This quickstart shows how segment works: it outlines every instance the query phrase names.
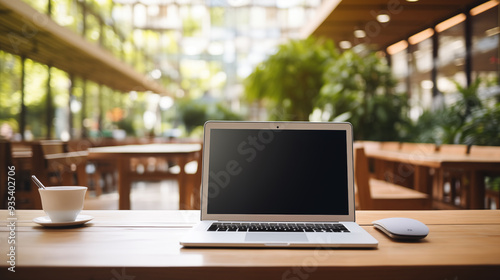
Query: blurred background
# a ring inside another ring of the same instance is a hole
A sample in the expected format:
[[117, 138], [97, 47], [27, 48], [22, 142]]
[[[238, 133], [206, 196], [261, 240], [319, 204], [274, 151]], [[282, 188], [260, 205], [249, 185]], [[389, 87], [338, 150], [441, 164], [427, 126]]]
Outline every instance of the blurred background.
[[[354, 126], [355, 140], [471, 145], [500, 146], [500, 55], [499, 0], [469, 0], [211, 0], [0, 0], [0, 138], [17, 144], [43, 140], [57, 140], [71, 144], [74, 150], [110, 145], [159, 142], [178, 139], [201, 140], [205, 120], [350, 121]], [[496, 188], [500, 185], [499, 179], [491, 179]]]
[[[2, 33], [0, 37], [0, 119], [2, 137], [15, 140], [58, 139], [65, 140], [90, 137], [199, 137], [201, 124], [207, 119], [284, 120], [342, 120], [354, 122], [356, 139], [390, 140], [407, 140], [446, 143], [481, 141], [485, 144], [498, 144], [499, 44], [498, 1], [427, 1], [295, 0], [291, 1], [229, 0], [80, 0], [0, 1]], [[477, 135], [477, 125], [482, 125], [481, 136]]]

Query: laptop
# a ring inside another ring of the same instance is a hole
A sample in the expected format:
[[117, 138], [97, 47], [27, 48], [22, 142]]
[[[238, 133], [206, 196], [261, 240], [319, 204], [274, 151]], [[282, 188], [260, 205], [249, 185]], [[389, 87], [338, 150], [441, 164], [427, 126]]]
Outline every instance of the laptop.
[[201, 195], [201, 220], [179, 243], [185, 247], [278, 247], [373, 248], [378, 246], [378, 241], [356, 223], [355, 219], [352, 124], [348, 123], [294, 122], [257, 122], [207, 121], [204, 127], [204, 141]]

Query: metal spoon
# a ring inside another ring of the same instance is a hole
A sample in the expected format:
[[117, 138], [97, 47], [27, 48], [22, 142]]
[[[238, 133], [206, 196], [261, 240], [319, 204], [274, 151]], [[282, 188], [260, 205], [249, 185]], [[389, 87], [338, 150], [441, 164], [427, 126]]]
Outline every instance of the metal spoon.
[[45, 189], [45, 187], [39, 180], [35, 175], [32, 175], [31, 177], [34, 183], [41, 189]]

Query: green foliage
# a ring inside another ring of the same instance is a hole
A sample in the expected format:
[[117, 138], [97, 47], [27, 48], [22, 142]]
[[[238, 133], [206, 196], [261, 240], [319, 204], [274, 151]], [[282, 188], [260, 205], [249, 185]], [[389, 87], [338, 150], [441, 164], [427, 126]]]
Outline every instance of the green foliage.
[[133, 124], [133, 122], [131, 118], [125, 118], [121, 120], [113, 123], [117, 128], [125, 131], [127, 135], [133, 135], [135, 134], [135, 130]]
[[457, 99], [453, 104], [443, 105], [437, 109], [425, 111], [415, 124], [411, 128], [409, 138], [414, 139], [418, 142], [424, 142], [442, 144], [492, 145], [500, 145], [500, 105], [496, 102], [492, 102], [493, 105], [489, 105], [485, 100], [481, 100], [477, 92], [481, 82], [478, 78], [468, 87], [463, 87], [456, 83], [458, 91], [457, 95]]
[[185, 126], [187, 132], [190, 134], [197, 128], [204, 125], [205, 122], [209, 120], [243, 120], [242, 116], [239, 115], [233, 112], [221, 103], [214, 103], [210, 104], [194, 100], [183, 100], [178, 102], [178, 106], [179, 112], [180, 117]]
[[213, 120], [233, 120], [237, 121], [239, 120], [243, 120], [242, 116], [228, 109], [228, 107], [221, 103], [218, 103], [211, 107], [215, 109], [213, 109], [208, 111], [208, 119]]
[[471, 115], [475, 109], [479, 109], [483, 107], [482, 103], [477, 93], [481, 80], [477, 78], [470, 86], [466, 88], [455, 82], [457, 88], [460, 96], [459, 100], [450, 108], [452, 112], [457, 114], [458, 118], [457, 126], [462, 127]]
[[0, 119], [2, 122], [10, 119], [10, 122], [15, 119], [20, 110], [20, 106], [19, 106], [21, 97], [20, 90], [20, 78], [18, 73], [20, 73], [21, 65], [19, 57], [10, 54], [2, 51], [0, 51]]
[[362, 140], [392, 140], [401, 138], [400, 132], [407, 124], [406, 114], [408, 107], [406, 95], [395, 94], [393, 89], [396, 83], [392, 76], [389, 66], [374, 53], [363, 55], [358, 54], [348, 49], [337, 59], [332, 61], [324, 75], [325, 84], [321, 90], [321, 97], [317, 105], [322, 110], [328, 112], [330, 116], [329, 121], [342, 119], [352, 122], [354, 129], [354, 138]]
[[225, 9], [221, 7], [211, 7], [210, 10], [210, 15], [211, 25], [214, 26], [223, 26], [224, 24], [224, 19]]
[[208, 118], [206, 111], [206, 105], [193, 102], [183, 101], [185, 102], [179, 102], [179, 110], [182, 121], [184, 124], [188, 133], [192, 132], [197, 126], [202, 126]]
[[408, 105], [406, 96], [395, 94], [393, 89], [396, 83], [387, 64], [374, 54], [361, 55], [349, 50], [339, 54], [335, 49], [332, 41], [325, 41], [309, 38], [301, 41], [293, 41], [280, 47], [277, 53], [256, 68], [254, 72], [245, 80], [245, 91], [249, 100], [263, 100], [268, 102], [271, 113], [271, 119], [284, 120], [309, 120], [310, 116], [314, 109], [319, 109], [329, 121], [350, 121], [354, 127], [354, 134], [356, 139], [374, 140], [398, 140], [408, 123], [406, 116]]
[[183, 25], [183, 35], [187, 37], [193, 37], [197, 35], [201, 30], [201, 22], [192, 17], [187, 17], [183, 19], [182, 27]]
[[485, 182], [486, 188], [495, 191], [500, 191], [500, 177], [497, 177], [485, 176]]
[[313, 38], [309, 38], [304, 40], [296, 40], [280, 46], [276, 54], [271, 56], [257, 67], [254, 71], [244, 82], [246, 96], [250, 101], [259, 100], [266, 100], [271, 110], [271, 119], [278, 120], [309, 120], [309, 116], [312, 112], [319, 96], [320, 90], [323, 85], [323, 81], [322, 76], [329, 61], [338, 57], [338, 54], [331, 40], [317, 40]]
[[460, 138], [460, 142], [471, 145], [489, 145], [500, 146], [500, 103], [497, 103], [496, 105], [490, 108], [483, 108], [473, 111], [470, 116], [470, 119], [464, 124]]

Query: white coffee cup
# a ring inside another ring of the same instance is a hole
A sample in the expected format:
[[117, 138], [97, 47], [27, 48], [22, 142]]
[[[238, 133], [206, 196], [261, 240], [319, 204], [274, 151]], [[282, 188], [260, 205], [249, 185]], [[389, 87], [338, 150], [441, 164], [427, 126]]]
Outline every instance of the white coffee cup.
[[45, 213], [48, 215], [52, 222], [60, 223], [61, 222], [71, 222], [75, 221], [78, 215], [83, 208], [85, 195], [87, 187], [79, 186], [59, 186], [55, 187], [47, 187], [44, 189], [38, 188], [41, 197], [42, 207]]

